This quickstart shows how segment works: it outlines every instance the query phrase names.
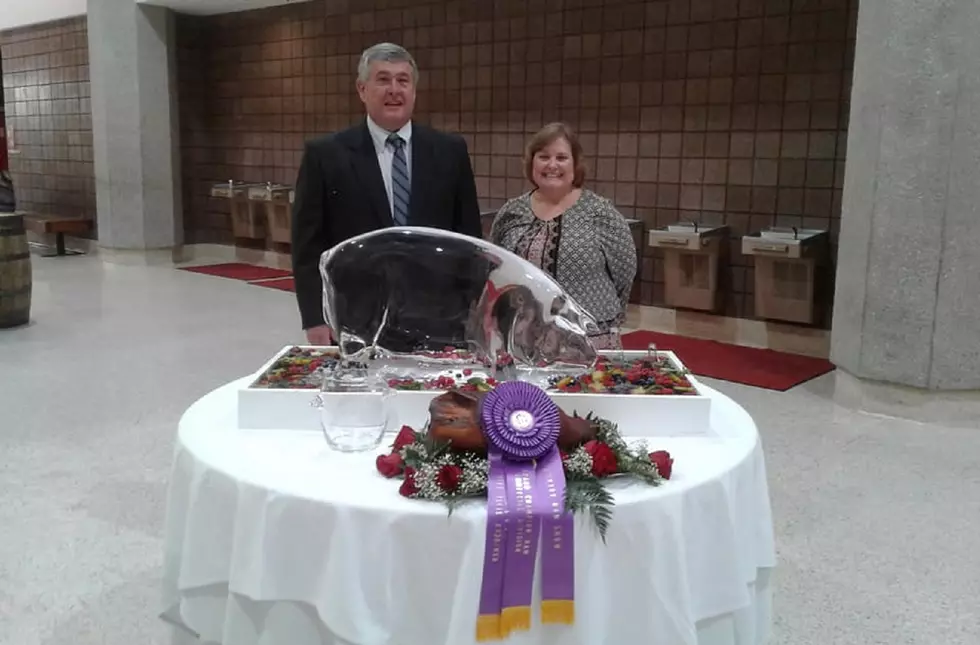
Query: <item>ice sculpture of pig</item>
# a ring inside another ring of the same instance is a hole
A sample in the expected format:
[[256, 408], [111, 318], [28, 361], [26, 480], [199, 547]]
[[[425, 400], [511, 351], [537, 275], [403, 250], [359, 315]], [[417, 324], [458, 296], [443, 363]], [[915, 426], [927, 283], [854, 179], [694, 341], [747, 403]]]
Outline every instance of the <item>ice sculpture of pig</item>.
[[595, 320], [570, 297], [549, 275], [520, 257], [486, 241], [444, 230], [416, 227], [394, 227], [363, 234], [332, 247], [320, 257], [324, 315], [346, 357], [357, 360], [370, 356], [407, 354], [453, 347], [470, 351], [480, 360], [496, 362], [502, 352], [508, 354], [519, 369], [580, 369], [592, 367], [597, 355], [587, 336], [597, 331]]

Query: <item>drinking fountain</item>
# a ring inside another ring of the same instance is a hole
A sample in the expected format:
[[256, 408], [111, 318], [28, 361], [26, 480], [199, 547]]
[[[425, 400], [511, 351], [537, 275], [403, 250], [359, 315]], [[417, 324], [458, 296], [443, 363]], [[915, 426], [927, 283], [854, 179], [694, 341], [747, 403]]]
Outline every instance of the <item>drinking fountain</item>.
[[754, 284], [756, 316], [760, 318], [808, 324], [813, 324], [815, 319], [814, 287], [817, 267], [827, 259], [829, 248], [829, 232], [825, 230], [790, 227], [771, 227], [742, 237], [742, 254], [753, 256], [755, 260]]
[[720, 272], [728, 257], [728, 241], [729, 227], [725, 225], [715, 225], [692, 221], [676, 223], [648, 231], [649, 246], [664, 250], [664, 294], [666, 305], [673, 307], [713, 312], [718, 310], [721, 304], [718, 287]]
[[249, 199], [249, 191], [260, 184], [229, 180], [229, 181], [213, 185], [210, 192], [211, 196], [230, 200], [230, 209], [233, 237], [256, 240], [266, 237], [265, 217], [253, 209]]
[[291, 186], [269, 182], [265, 184], [254, 185], [248, 189], [248, 198], [253, 205], [255, 211], [261, 211], [261, 216], [266, 220], [268, 238], [273, 244], [291, 245], [291, 206], [294, 192]]

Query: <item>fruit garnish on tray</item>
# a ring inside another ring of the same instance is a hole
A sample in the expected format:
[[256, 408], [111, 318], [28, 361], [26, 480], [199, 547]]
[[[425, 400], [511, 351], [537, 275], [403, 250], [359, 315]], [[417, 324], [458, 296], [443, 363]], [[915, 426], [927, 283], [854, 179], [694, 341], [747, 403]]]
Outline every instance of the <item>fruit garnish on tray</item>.
[[339, 354], [334, 350], [330, 350], [293, 347], [276, 361], [256, 382], [252, 387], [275, 389], [319, 389], [322, 382], [322, 371], [333, 367], [339, 359]]
[[550, 389], [568, 393], [593, 393], [651, 395], [696, 395], [697, 391], [684, 372], [673, 365], [666, 357], [652, 356], [626, 361], [617, 361], [603, 355], [597, 362], [594, 371], [575, 377], [567, 377], [555, 380]]
[[430, 378], [418, 379], [409, 377], [388, 379], [388, 385], [393, 389], [407, 391], [423, 391], [430, 390], [439, 391], [458, 390], [464, 392], [488, 392], [497, 385], [497, 381], [491, 377], [486, 377], [474, 374], [471, 369], [466, 369], [451, 375], [445, 374]]
[[[600, 356], [593, 370], [578, 376], [556, 377], [549, 383], [548, 390], [553, 392], [634, 395], [698, 395], [697, 391], [687, 376], [687, 371], [678, 367], [665, 356], [653, 353], [641, 358], [625, 360], [606, 355]], [[293, 347], [280, 358], [258, 380], [252, 387], [275, 389], [317, 389], [322, 385], [323, 371], [332, 369], [340, 359], [335, 350], [330, 350]], [[475, 368], [451, 368], [434, 375], [408, 374], [387, 380], [388, 386], [400, 391], [438, 391], [487, 392], [495, 388], [499, 382], [479, 366]], [[446, 359], [452, 356], [463, 358], [471, 356], [464, 351], [447, 348], [445, 352], [428, 352], [426, 358]], [[509, 356], [498, 356], [498, 365], [506, 366]]]
[[[571, 393], [646, 395], [698, 395], [697, 391], [686, 375], [686, 371], [678, 368], [665, 357], [652, 356], [626, 361], [619, 361], [603, 355], [597, 362], [594, 370], [580, 376], [557, 378], [551, 382], [547, 390]], [[388, 385], [394, 389], [410, 391], [445, 391], [455, 389], [472, 392], [485, 392], [493, 388], [497, 382], [493, 379], [476, 376], [468, 369], [452, 375], [444, 374], [437, 377], [422, 379], [408, 377], [388, 380]]]

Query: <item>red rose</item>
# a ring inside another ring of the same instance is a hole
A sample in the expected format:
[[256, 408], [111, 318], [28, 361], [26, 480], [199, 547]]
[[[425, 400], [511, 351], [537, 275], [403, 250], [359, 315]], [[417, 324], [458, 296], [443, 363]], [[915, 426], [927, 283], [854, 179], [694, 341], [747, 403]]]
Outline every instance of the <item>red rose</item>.
[[376, 466], [379, 473], [388, 478], [392, 478], [402, 473], [404, 465], [401, 455], [397, 453], [393, 453], [388, 455], [379, 455], [376, 460]]
[[392, 452], [398, 452], [403, 448], [414, 443], [416, 438], [414, 430], [409, 426], [403, 425], [395, 439], [392, 445]]
[[650, 453], [649, 456], [650, 461], [655, 465], [661, 477], [665, 479], [670, 479], [672, 468], [673, 460], [668, 452], [663, 450]]
[[618, 465], [616, 456], [612, 449], [605, 443], [595, 440], [591, 440], [584, 445], [584, 449], [592, 458], [592, 474], [597, 477], [603, 477], [618, 473]]
[[413, 496], [419, 491], [415, 483], [415, 470], [409, 467], [405, 469], [404, 473], [405, 477], [404, 480], [399, 489], [399, 492], [402, 496], [409, 497]]
[[436, 482], [443, 491], [448, 492], [454, 492], [457, 488], [463, 472], [461, 467], [454, 465], [445, 465], [438, 472], [436, 478]]

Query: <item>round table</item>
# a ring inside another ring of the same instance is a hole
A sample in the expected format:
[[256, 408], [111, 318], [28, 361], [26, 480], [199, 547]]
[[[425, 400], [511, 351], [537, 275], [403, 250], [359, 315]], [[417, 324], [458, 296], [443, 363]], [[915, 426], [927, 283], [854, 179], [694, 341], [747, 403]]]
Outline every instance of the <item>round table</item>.
[[[390, 440], [374, 453], [341, 454], [330, 450], [320, 432], [239, 429], [235, 396], [249, 378], [224, 385], [195, 402], [181, 419], [168, 500], [163, 618], [175, 625], [174, 642], [235, 645], [461, 645], [474, 643], [486, 524], [485, 505], [476, 502], [457, 508], [450, 517], [442, 504], [401, 498], [397, 482], [378, 475], [373, 462]], [[775, 562], [770, 505], [762, 449], [753, 419], [730, 398], [704, 386], [712, 400], [711, 437], [651, 437], [648, 448], [669, 450], [675, 461], [671, 480], [656, 488], [621, 480], [610, 485], [617, 503], [604, 545], [586, 518], [576, 518], [575, 625], [571, 626], [535, 625], [503, 642], [515, 645], [758, 645], [768, 639], [771, 604], [769, 573]]]

